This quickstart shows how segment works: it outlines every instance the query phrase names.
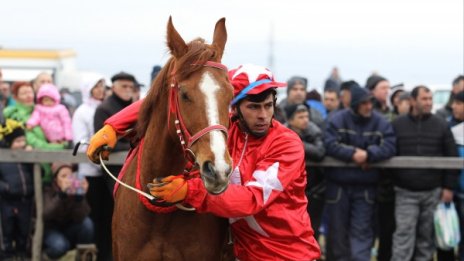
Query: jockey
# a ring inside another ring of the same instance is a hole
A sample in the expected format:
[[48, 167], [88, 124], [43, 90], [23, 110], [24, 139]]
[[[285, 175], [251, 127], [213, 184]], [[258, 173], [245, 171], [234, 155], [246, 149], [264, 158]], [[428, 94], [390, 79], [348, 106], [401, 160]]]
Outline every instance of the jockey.
[[[200, 213], [210, 213], [223, 217], [229, 218], [234, 238], [234, 250], [236, 258], [240, 260], [317, 260], [320, 256], [320, 250], [317, 242], [314, 238], [307, 209], [307, 199], [305, 195], [306, 177], [304, 151], [300, 138], [273, 118], [276, 101], [276, 88], [287, 85], [274, 81], [273, 74], [266, 68], [254, 65], [243, 65], [229, 72], [229, 78], [234, 88], [234, 98], [231, 105], [232, 110], [229, 130], [228, 147], [235, 166], [230, 178], [230, 184], [221, 195], [208, 194], [200, 178], [185, 180], [180, 177], [168, 176], [160, 181], [166, 184], [162, 186], [152, 186], [150, 193], [156, 197], [172, 203], [180, 201], [193, 207]], [[137, 102], [107, 120], [104, 127], [92, 137], [87, 154], [92, 161], [97, 162], [98, 155], [104, 145], [112, 147], [116, 144], [117, 134], [121, 135], [137, 120], [137, 113], [141, 103]], [[103, 157], [107, 159], [109, 152], [105, 151]], [[155, 179], [153, 183], [160, 183]]]

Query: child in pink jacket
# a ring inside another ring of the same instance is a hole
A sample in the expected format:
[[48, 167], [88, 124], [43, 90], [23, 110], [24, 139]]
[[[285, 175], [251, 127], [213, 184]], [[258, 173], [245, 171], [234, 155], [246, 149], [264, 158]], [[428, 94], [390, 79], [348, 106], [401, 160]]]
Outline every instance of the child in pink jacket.
[[52, 84], [43, 84], [39, 90], [37, 96], [37, 103], [31, 116], [27, 122], [27, 127], [30, 128], [40, 125], [48, 141], [55, 143], [60, 143], [72, 140], [72, 134], [71, 119], [68, 111], [64, 105], [60, 104], [60, 95], [57, 89], [57, 87]]

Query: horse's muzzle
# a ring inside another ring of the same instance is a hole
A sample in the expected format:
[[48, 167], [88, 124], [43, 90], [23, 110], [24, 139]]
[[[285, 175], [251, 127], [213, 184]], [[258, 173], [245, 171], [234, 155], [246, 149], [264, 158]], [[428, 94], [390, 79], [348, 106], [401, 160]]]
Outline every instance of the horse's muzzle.
[[208, 192], [212, 194], [220, 194], [225, 191], [229, 183], [228, 176], [230, 172], [231, 168], [229, 166], [224, 173], [219, 173], [211, 161], [205, 161], [201, 167], [201, 176], [205, 187]]

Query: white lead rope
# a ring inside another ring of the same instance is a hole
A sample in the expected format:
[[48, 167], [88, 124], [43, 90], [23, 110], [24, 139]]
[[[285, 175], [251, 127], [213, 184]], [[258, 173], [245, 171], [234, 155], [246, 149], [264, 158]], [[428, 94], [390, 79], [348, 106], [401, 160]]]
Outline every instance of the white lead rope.
[[[116, 177], [109, 171], [104, 162], [102, 158], [101, 153], [99, 153], [99, 155], [100, 163], [108, 175], [114, 180], [121, 185], [143, 196], [147, 198], [151, 201], [155, 199], [157, 198], [145, 192], [131, 186], [123, 182]], [[179, 203], [176, 203], [175, 206], [179, 209], [186, 211], [195, 211], [195, 208], [190, 208], [186, 207]]]

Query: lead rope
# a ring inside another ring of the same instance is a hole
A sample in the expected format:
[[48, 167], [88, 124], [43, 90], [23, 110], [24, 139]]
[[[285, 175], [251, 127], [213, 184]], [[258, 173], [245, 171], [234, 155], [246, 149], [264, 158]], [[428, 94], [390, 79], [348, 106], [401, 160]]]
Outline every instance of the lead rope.
[[[125, 183], [117, 178], [109, 171], [104, 162], [100, 152], [99, 157], [100, 163], [108, 175], [114, 180], [121, 185], [141, 195], [147, 198], [151, 201], [156, 199], [157, 198], [145, 192], [131, 186]], [[186, 207], [179, 203], [176, 203], [175, 206], [179, 209], [186, 211], [195, 211], [195, 208], [190, 208]], [[162, 185], [165, 183], [162, 183], [158, 185]]]

